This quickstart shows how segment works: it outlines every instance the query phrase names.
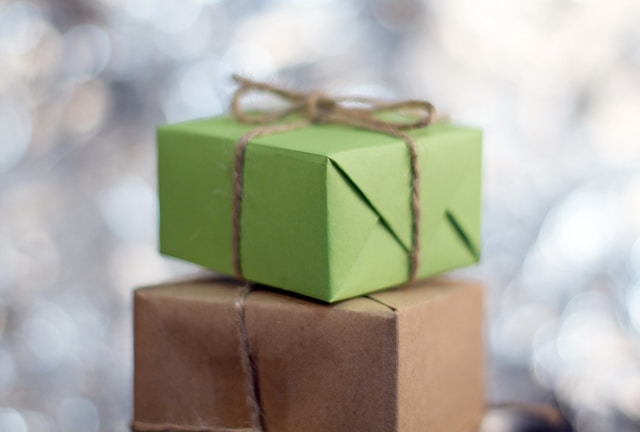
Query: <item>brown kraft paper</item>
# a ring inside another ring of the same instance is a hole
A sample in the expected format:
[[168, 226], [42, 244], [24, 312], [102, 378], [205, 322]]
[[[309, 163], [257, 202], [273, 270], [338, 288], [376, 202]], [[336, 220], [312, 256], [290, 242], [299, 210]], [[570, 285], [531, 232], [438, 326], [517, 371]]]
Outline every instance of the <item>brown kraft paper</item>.
[[[288, 295], [258, 287], [247, 296], [245, 306], [245, 321], [256, 369], [258, 392], [265, 430], [269, 432], [393, 431], [465, 432], [475, 430], [483, 410], [482, 288], [477, 282], [438, 278], [330, 305]], [[140, 289], [135, 292], [135, 347], [134, 420], [149, 425], [168, 424], [182, 426], [187, 430], [228, 430], [250, 427], [250, 419], [244, 373], [242, 369], [234, 303], [242, 287], [233, 281], [210, 279], [175, 283]]]

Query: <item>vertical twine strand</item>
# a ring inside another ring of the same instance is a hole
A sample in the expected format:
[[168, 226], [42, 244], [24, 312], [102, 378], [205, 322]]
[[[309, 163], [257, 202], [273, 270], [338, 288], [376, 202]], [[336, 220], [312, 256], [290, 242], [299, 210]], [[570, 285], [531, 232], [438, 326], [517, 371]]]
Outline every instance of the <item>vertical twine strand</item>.
[[241, 362], [247, 395], [247, 404], [250, 411], [251, 419], [251, 430], [255, 432], [264, 432], [263, 415], [260, 403], [257, 378], [257, 373], [254, 360], [251, 351], [249, 336], [248, 334], [245, 315], [246, 309], [246, 298], [252, 290], [251, 284], [246, 284], [240, 291], [235, 301], [236, 316]]
[[242, 203], [244, 199], [244, 174], [246, 149], [249, 141], [257, 137], [305, 127], [309, 125], [308, 121], [283, 124], [257, 128], [245, 134], [236, 142], [234, 164], [234, 177], [232, 211], [232, 263], [234, 275], [237, 279], [244, 280], [244, 275], [242, 270], [241, 253], [242, 223], [241, 225], [242, 207]]

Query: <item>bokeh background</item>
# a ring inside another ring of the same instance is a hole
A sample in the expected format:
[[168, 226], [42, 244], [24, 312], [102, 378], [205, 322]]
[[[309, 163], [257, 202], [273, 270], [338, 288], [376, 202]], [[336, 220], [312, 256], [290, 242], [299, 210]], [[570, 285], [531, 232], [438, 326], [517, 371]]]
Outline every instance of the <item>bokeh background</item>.
[[0, 0], [0, 432], [88, 432], [126, 430], [131, 414], [132, 356], [131, 288], [194, 272], [200, 269], [158, 256], [155, 184], [155, 127], [160, 124], [218, 114], [226, 110], [232, 90], [232, 71], [304, 89], [322, 87], [336, 94], [428, 99], [456, 121], [485, 129], [485, 194], [483, 263], [467, 272], [484, 279], [488, 286], [487, 312], [488, 398], [492, 401], [539, 401], [557, 403], [579, 431], [631, 431], [640, 429], [640, 3], [636, 0], [198, 0]]

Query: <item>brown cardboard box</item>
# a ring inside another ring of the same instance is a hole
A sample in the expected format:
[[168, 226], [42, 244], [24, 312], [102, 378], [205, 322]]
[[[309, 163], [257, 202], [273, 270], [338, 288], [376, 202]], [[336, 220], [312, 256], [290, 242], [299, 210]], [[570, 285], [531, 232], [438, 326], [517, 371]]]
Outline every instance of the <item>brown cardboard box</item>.
[[[245, 307], [245, 321], [256, 371], [265, 427], [268, 432], [393, 432], [463, 432], [475, 430], [483, 410], [482, 287], [473, 282], [440, 278], [329, 305], [260, 288], [247, 295]], [[236, 283], [222, 280], [199, 280], [140, 289], [135, 292], [135, 421], [145, 425], [171, 424], [212, 430], [249, 427], [250, 417], [241, 363], [237, 316], [234, 302], [241, 288]]]

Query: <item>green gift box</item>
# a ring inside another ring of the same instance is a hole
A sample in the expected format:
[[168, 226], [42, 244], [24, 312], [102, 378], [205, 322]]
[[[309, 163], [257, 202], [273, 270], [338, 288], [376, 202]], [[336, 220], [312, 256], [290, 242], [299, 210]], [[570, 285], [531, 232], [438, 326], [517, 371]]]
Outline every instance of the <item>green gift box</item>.
[[[403, 283], [409, 278], [412, 245], [411, 174], [408, 147], [402, 139], [381, 133], [345, 126], [324, 124], [263, 136], [251, 140], [246, 150], [244, 164], [240, 246], [243, 275], [246, 279], [330, 302], [361, 295]], [[162, 253], [196, 263], [225, 274], [233, 274], [233, 200], [235, 147], [238, 139], [255, 127], [240, 123], [227, 116], [164, 126], [158, 129], [158, 172], [160, 211], [160, 248]], [[409, 131], [418, 149], [420, 198], [420, 239], [418, 279], [477, 262], [479, 258], [481, 197], [481, 130], [444, 123]]]

